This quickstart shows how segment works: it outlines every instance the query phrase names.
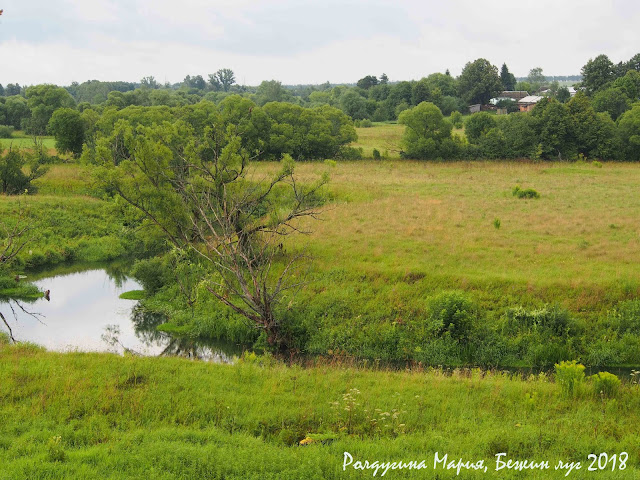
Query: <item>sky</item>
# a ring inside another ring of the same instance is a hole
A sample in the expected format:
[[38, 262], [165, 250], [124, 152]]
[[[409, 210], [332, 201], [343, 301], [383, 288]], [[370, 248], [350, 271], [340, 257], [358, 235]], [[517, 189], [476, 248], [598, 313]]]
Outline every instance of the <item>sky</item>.
[[576, 75], [587, 61], [604, 52], [615, 63], [627, 60], [640, 51], [640, 3], [636, 0], [517, 0], [418, 0], [324, 0], [320, 1], [290, 0], [0, 0], [0, 84], [17, 83], [24, 85], [44, 83], [67, 85], [92, 79], [134, 81], [153, 75], [159, 83], [182, 81], [187, 74], [207, 76], [221, 68], [233, 69], [238, 84], [257, 85], [262, 81], [274, 79], [289, 84], [352, 83], [365, 76], [386, 73], [391, 81], [418, 79], [448, 69], [457, 76], [467, 62], [484, 57], [499, 68], [504, 62], [516, 76], [526, 76], [531, 68], [541, 67], [545, 75]]

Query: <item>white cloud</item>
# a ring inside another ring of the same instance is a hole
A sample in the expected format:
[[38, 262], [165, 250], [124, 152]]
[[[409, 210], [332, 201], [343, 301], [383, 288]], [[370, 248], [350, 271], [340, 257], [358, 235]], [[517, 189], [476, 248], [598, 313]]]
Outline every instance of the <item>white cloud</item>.
[[517, 76], [526, 76], [530, 68], [541, 66], [545, 74], [577, 74], [588, 59], [605, 52], [614, 62], [625, 61], [639, 51], [640, 6], [632, 0], [604, 2], [595, 0], [567, 1], [544, 0], [517, 2], [502, 0], [450, 0], [446, 2], [361, 0], [280, 1], [220, 0], [149, 1], [137, 0], [35, 0], [28, 2], [8, 0], [0, 24], [1, 83], [31, 84], [48, 82], [62, 84], [93, 79], [137, 81], [144, 76], [153, 75], [160, 81], [179, 82], [186, 74], [206, 76], [219, 68], [233, 68], [239, 81], [254, 85], [263, 80], [277, 79], [285, 83], [353, 82], [365, 75], [387, 73], [392, 80], [414, 79], [449, 68], [452, 74], [458, 75], [466, 62], [483, 56], [499, 67], [504, 61]]

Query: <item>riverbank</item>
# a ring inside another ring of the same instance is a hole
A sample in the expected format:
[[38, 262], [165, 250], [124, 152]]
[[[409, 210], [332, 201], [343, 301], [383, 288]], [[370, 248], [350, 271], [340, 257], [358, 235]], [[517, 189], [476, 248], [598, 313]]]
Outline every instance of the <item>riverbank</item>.
[[[489, 472], [465, 471], [456, 477], [456, 470], [438, 469], [438, 478], [506, 478], [504, 472], [494, 472], [496, 454], [504, 452], [512, 459], [551, 462], [550, 471], [526, 471], [520, 478], [564, 478], [564, 472], [552, 470], [559, 461], [583, 463], [582, 471], [570, 474], [574, 479], [590, 474], [599, 479], [634, 478], [638, 473], [637, 426], [640, 422], [640, 388], [634, 384], [623, 384], [614, 399], [596, 394], [587, 382], [576, 398], [569, 398], [547, 374], [528, 378], [476, 371], [385, 371], [324, 366], [312, 368], [290, 367], [252, 355], [234, 365], [220, 365], [175, 358], [144, 358], [106, 354], [54, 353], [26, 344], [12, 346], [4, 342], [0, 347], [0, 478], [151, 478], [368, 478], [374, 472], [355, 470], [351, 464], [343, 473], [344, 451], [351, 453], [355, 461], [398, 461], [427, 460], [428, 470], [388, 471], [386, 478], [433, 478], [433, 460], [436, 452], [453, 460], [485, 461]], [[625, 471], [586, 472], [589, 464], [588, 454], [629, 454]]]

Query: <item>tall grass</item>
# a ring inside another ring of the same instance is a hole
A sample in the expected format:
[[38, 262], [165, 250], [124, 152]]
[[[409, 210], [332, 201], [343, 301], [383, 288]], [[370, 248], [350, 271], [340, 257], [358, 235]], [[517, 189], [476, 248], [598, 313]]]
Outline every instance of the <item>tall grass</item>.
[[[352, 470], [342, 471], [343, 451], [348, 451], [358, 460], [403, 461], [427, 459], [431, 466], [436, 451], [456, 459], [486, 460], [490, 466], [488, 473], [464, 473], [460, 478], [506, 478], [493, 470], [496, 453], [505, 452], [513, 459], [586, 462], [588, 454], [629, 452], [627, 471], [591, 473], [601, 478], [634, 478], [638, 473], [637, 426], [640, 421], [640, 393], [636, 385], [621, 385], [617, 399], [585, 397], [569, 399], [545, 375], [524, 379], [497, 372], [462, 370], [447, 374], [438, 370], [392, 372], [351, 369], [287, 367], [252, 357], [231, 367], [173, 358], [120, 357], [108, 354], [48, 353], [29, 345], [0, 345], [0, 461], [2, 478], [224, 478], [362, 478], [371, 474]], [[395, 478], [435, 478], [433, 470], [387, 473]], [[526, 472], [521, 478], [563, 478], [559, 472]], [[437, 471], [438, 478], [456, 478], [455, 471]], [[298, 445], [306, 436], [317, 440], [306, 446]]]

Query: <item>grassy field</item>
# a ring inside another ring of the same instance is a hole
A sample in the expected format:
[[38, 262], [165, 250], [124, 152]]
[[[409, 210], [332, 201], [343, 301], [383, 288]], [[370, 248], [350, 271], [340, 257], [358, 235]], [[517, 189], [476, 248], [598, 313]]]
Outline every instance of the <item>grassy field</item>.
[[350, 145], [357, 148], [363, 148], [363, 153], [365, 158], [371, 158], [373, 149], [376, 148], [380, 153], [392, 159], [400, 157], [400, 143], [404, 130], [404, 126], [396, 124], [376, 124], [372, 127], [366, 128], [356, 128], [356, 132], [358, 136], [358, 141]]
[[[371, 478], [374, 470], [355, 470], [351, 464], [343, 472], [344, 452], [349, 452], [355, 461], [404, 462], [425, 460], [426, 470], [387, 471], [385, 478], [515, 478], [542, 479], [565, 478], [565, 471], [553, 470], [558, 461], [582, 463], [582, 470], [569, 473], [568, 478], [629, 479], [639, 476], [640, 451], [637, 444], [637, 426], [640, 421], [640, 391], [637, 385], [625, 384], [614, 399], [593, 394], [593, 387], [585, 383], [575, 399], [567, 397], [559, 386], [543, 375], [524, 379], [497, 373], [464, 370], [446, 374], [441, 371], [374, 371], [319, 366], [310, 368], [288, 367], [250, 358], [231, 367], [173, 358], [119, 357], [111, 354], [47, 353], [28, 345], [10, 346], [0, 344], [0, 479], [239, 479], [296, 479]], [[522, 472], [496, 471], [496, 454], [503, 452], [512, 460], [549, 461], [550, 470]], [[589, 472], [589, 454], [628, 454], [624, 469]], [[434, 452], [452, 462], [485, 460], [488, 472], [445, 470], [440, 464], [434, 472]], [[299, 444], [305, 438], [312, 439], [307, 446]]]
[[[21, 131], [15, 131], [12, 138], [0, 138], [0, 149], [17, 148], [32, 149], [34, 144], [34, 137], [25, 134]], [[44, 137], [38, 137], [42, 140], [44, 148], [47, 148], [49, 155], [56, 155], [55, 144], [55, 139], [51, 136], [46, 136]]]
[[[427, 284], [483, 291], [499, 304], [503, 295], [518, 295], [533, 301], [558, 301], [575, 311], [599, 311], [620, 298], [635, 297], [640, 293], [636, 267], [640, 259], [640, 233], [637, 221], [640, 215], [640, 200], [634, 193], [640, 186], [640, 168], [633, 164], [606, 164], [602, 169], [590, 164], [491, 162], [434, 163], [409, 161], [340, 163], [332, 169], [329, 190], [336, 199], [325, 211], [320, 222], [314, 222], [312, 237], [297, 237], [296, 242], [307, 245], [315, 257], [320, 270], [343, 269], [373, 279], [382, 277], [397, 280], [414, 277], [427, 280]], [[296, 172], [304, 178], [312, 179], [327, 167], [317, 164], [300, 164]], [[540, 199], [518, 199], [511, 194], [515, 185], [538, 190]]]

